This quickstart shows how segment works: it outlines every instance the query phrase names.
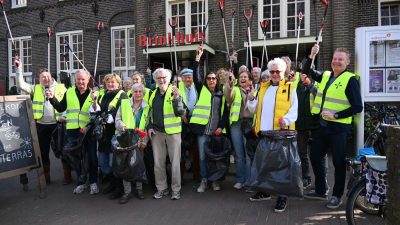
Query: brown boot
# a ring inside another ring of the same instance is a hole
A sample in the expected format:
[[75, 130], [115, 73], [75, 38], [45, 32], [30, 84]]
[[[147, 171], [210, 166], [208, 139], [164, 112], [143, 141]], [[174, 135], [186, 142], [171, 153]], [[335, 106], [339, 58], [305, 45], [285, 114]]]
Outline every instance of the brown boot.
[[62, 161], [62, 165], [64, 174], [63, 185], [67, 185], [71, 183], [72, 183], [71, 167], [70, 166], [65, 160], [60, 160]]
[[46, 183], [47, 185], [50, 184], [50, 164], [43, 164], [43, 166], [45, 177]]

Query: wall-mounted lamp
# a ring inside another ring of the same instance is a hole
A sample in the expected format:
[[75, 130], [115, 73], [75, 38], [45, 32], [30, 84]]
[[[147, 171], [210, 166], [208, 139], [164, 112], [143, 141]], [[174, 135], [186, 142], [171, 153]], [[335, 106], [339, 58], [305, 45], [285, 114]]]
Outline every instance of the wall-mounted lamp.
[[99, 6], [97, 2], [98, 1], [94, 1], [94, 3], [92, 5], [92, 11], [97, 17], [99, 10]]
[[39, 13], [39, 17], [41, 22], [43, 23], [45, 18], [45, 13], [44, 9], [41, 9]]

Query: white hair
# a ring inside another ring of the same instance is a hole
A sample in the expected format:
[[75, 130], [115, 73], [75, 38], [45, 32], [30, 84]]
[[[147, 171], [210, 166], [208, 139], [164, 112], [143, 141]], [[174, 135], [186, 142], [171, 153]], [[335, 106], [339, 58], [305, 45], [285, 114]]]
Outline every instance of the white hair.
[[157, 81], [157, 77], [160, 75], [158, 74], [162, 74], [166, 76], [166, 80], [169, 85], [171, 79], [172, 73], [170, 70], [162, 68], [159, 68], [155, 70], [152, 75], [153, 76], [153, 80], [157, 82], [155, 83], [159, 83]]
[[141, 88], [143, 93], [145, 93], [145, 86], [141, 83], [136, 83], [132, 85], [131, 90], [133, 91], [138, 88]]
[[78, 74], [82, 74], [86, 75], [88, 80], [90, 80], [90, 76], [91, 76], [89, 72], [83, 69], [78, 69], [75, 73], [75, 78]]
[[269, 70], [264, 70], [261, 74], [261, 78], [266, 77], [268, 80], [270, 77]]
[[286, 70], [286, 63], [283, 59], [279, 58], [274, 58], [273, 60], [269, 61], [267, 67], [268, 67], [268, 71], [271, 71], [273, 66], [278, 66], [280, 73], [281, 79], [284, 79], [284, 75]]
[[127, 82], [132, 82], [132, 79], [129, 77], [125, 77], [123, 81], [124, 86]]

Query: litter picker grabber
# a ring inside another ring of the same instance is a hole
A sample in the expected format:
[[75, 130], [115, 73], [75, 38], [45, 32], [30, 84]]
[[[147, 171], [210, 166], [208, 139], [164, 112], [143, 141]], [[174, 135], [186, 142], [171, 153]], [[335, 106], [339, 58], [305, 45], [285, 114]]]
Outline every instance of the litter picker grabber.
[[232, 10], [231, 18], [232, 22], [231, 20], [232, 25], [232, 29], [231, 40], [232, 50], [234, 50], [234, 28], [235, 16], [235, 12], [236, 14], [235, 10]]
[[176, 36], [175, 29], [179, 21], [178, 17], [174, 18], [176, 19], [169, 19], [169, 25], [171, 28], [173, 37], [172, 41], [174, 46], [174, 51], [175, 67], [175, 73], [177, 76], [178, 71], [177, 62], [177, 58], [176, 41]]
[[[316, 37], [316, 44], [318, 45], [322, 36], [322, 31], [323, 31], [326, 20], [326, 17], [328, 9], [329, 4], [329, 0], [320, 0], [323, 5], [324, 9], [324, 14], [323, 19], [321, 23], [319, 33]], [[315, 69], [314, 60], [315, 62], [315, 56], [313, 56], [310, 68], [313, 69]]]
[[48, 58], [47, 67], [49, 74], [50, 72], [50, 39], [53, 33], [52, 29], [50, 28], [52, 27], [48, 27], [47, 29], [48, 43], [48, 56], [47, 54]]
[[266, 60], [268, 63], [268, 54], [266, 44], [266, 38], [268, 31], [269, 21], [267, 20], [265, 20], [260, 22], [260, 26], [262, 30], [263, 36], [263, 51], [262, 55], [261, 68], [263, 67], [264, 63], [264, 55], [266, 56]]
[[65, 41], [64, 44], [68, 50], [69, 51], [72, 53], [75, 58], [85, 71], [88, 71], [82, 62], [77, 56], [74, 52], [73, 49], [72, 49], [67, 41]]
[[227, 60], [229, 63], [231, 69], [232, 67], [232, 63], [230, 59], [230, 53], [228, 43], [226, 29], [224, 15], [224, 5], [223, 7], [224, 3], [223, 0], [219, 0], [219, 6], [221, 14], [222, 19], [222, 23], [224, 32], [225, 44], [226, 44], [227, 56]]
[[148, 52], [149, 42], [150, 32], [150, 28], [145, 28], [146, 38], [146, 64], [148, 69], [149, 67], [149, 56]]
[[98, 58], [100, 42], [100, 35], [102, 31], [104, 28], [104, 23], [99, 21], [96, 25], [96, 28], [98, 32], [97, 46], [96, 50], [95, 65], [94, 70], [94, 74], [92, 75], [96, 76], [97, 70]]
[[15, 43], [13, 38], [12, 33], [10, 29], [9, 23], [7, 17], [4, 7], [4, 0], [0, 0], [0, 3], [3, 13], [6, 23], [9, 33], [13, 47], [15, 48]]
[[246, 20], [247, 25], [248, 41], [248, 45], [250, 56], [250, 67], [251, 65], [250, 71], [252, 70], [253, 66], [252, 48], [251, 41], [251, 32], [250, 27], [251, 19], [253, 14], [253, 10], [254, 9], [250, 8], [249, 15], [246, 15], [246, 11], [244, 8], [243, 13], [243, 14]]
[[300, 10], [298, 17], [299, 21], [299, 22], [297, 30], [297, 41], [296, 48], [295, 65], [295, 70], [297, 70], [298, 66], [298, 57], [299, 43], [300, 31], [301, 27], [301, 23], [304, 17], [304, 16]]

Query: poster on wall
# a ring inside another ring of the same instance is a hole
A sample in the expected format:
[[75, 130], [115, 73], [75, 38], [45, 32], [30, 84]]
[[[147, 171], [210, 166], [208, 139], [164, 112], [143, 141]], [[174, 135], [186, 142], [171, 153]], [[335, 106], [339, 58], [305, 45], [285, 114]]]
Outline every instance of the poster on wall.
[[386, 65], [387, 67], [392, 66], [400, 66], [400, 41], [398, 40], [394, 40], [396, 41], [387, 41], [386, 44]]
[[400, 68], [393, 68], [391, 69], [387, 69], [386, 72], [386, 92], [389, 93], [400, 93]]
[[384, 81], [385, 75], [384, 77], [385, 70], [383, 69], [370, 69], [369, 74], [369, 93], [383, 93], [385, 89], [384, 88]]
[[383, 41], [371, 41], [370, 44], [370, 67], [384, 67], [385, 65], [385, 42]]

